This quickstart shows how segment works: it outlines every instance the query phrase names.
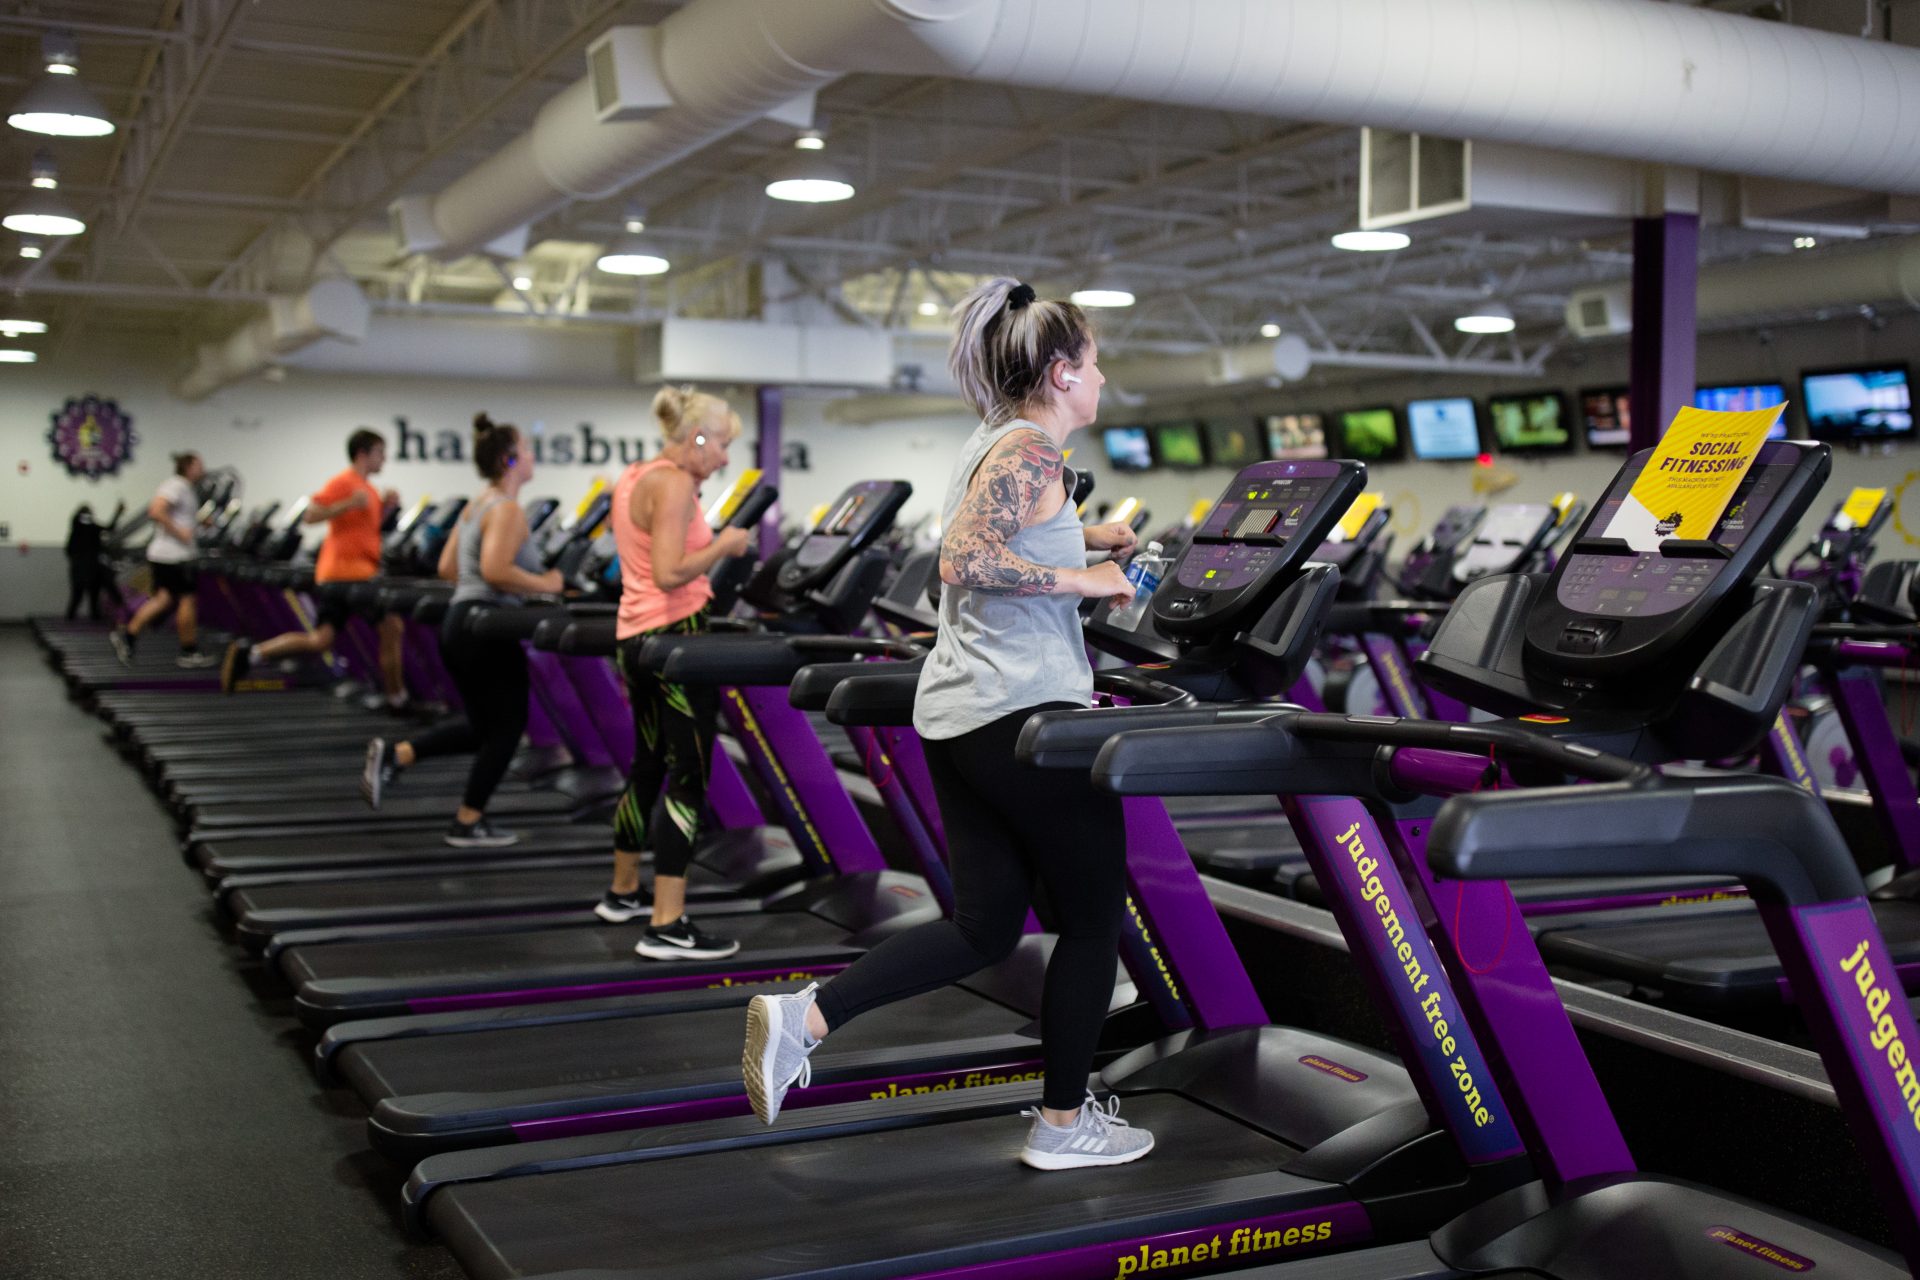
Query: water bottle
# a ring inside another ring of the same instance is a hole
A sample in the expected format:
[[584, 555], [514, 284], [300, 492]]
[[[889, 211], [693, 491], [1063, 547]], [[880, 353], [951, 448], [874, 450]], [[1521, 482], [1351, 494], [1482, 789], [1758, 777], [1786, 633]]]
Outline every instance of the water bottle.
[[1115, 609], [1109, 617], [1109, 624], [1123, 630], [1137, 630], [1146, 615], [1150, 600], [1168, 565], [1162, 544], [1152, 540], [1143, 554], [1135, 556], [1125, 570], [1125, 577], [1135, 586], [1135, 593], [1131, 600]]

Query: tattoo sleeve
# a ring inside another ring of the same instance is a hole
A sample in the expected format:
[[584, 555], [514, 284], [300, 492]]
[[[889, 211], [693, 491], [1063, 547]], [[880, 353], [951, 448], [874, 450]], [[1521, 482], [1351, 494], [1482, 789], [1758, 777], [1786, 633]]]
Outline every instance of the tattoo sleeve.
[[1012, 553], [1007, 543], [1028, 524], [1043, 495], [1060, 485], [1064, 461], [1058, 446], [1038, 432], [1024, 430], [999, 443], [983, 461], [953, 523], [942, 541], [941, 558], [946, 577], [955, 584], [983, 592], [1023, 597], [1054, 594], [1058, 589], [1058, 569], [1033, 564]]

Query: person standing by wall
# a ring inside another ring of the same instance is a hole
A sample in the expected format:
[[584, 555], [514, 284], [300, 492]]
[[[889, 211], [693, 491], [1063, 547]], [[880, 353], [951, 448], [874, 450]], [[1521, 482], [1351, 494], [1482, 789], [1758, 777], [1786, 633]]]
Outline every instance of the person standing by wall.
[[68, 561], [70, 593], [65, 615], [68, 620], [74, 620], [84, 597], [88, 607], [89, 618], [97, 623], [101, 618], [100, 604], [102, 569], [103, 531], [95, 518], [90, 504], [82, 503], [72, 517], [65, 549]]
[[[326, 523], [329, 527], [315, 566], [314, 581], [319, 585], [365, 581], [379, 574], [381, 558], [381, 524], [384, 507], [396, 498], [390, 490], [384, 497], [370, 482], [385, 467], [386, 441], [379, 433], [364, 427], [353, 432], [346, 445], [350, 466], [336, 475], [311, 497], [302, 518], [302, 524]], [[323, 602], [310, 629], [282, 634], [257, 644], [237, 639], [229, 645], [222, 664], [221, 689], [230, 693], [257, 663], [328, 652], [351, 616], [349, 607], [322, 594]], [[403, 667], [404, 620], [394, 614], [379, 619], [380, 661], [387, 704], [397, 709], [406, 703]]]
[[110, 642], [122, 665], [132, 665], [139, 635], [154, 621], [173, 609], [180, 650], [175, 664], [186, 669], [213, 666], [218, 659], [198, 651], [196, 580], [193, 565], [200, 500], [195, 487], [205, 472], [204, 463], [195, 452], [183, 452], [173, 456], [175, 474], [162, 483], [146, 510], [156, 529], [145, 551], [152, 579], [152, 593], [125, 627], [110, 632]]

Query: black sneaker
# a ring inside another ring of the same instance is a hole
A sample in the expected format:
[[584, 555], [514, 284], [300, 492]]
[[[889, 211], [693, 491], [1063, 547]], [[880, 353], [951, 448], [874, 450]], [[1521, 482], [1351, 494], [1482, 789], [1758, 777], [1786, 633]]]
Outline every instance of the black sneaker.
[[739, 941], [710, 935], [701, 930], [689, 917], [683, 915], [679, 920], [665, 926], [649, 926], [635, 948], [637, 954], [648, 959], [672, 961], [679, 960], [710, 960], [730, 957], [740, 950]]
[[239, 682], [247, 676], [251, 666], [251, 643], [244, 640], [235, 640], [229, 644], [222, 663], [220, 684], [223, 692], [231, 694]]
[[624, 923], [651, 912], [651, 897], [643, 887], [627, 893], [619, 895], [608, 889], [593, 910], [599, 918], [610, 923]]
[[520, 836], [516, 833], [496, 828], [484, 816], [471, 824], [462, 824], [456, 820], [450, 826], [444, 838], [445, 845], [457, 848], [499, 848], [511, 846], [518, 843]]
[[116, 657], [122, 666], [129, 667], [133, 665], [135, 654], [135, 638], [123, 628], [116, 627], [108, 635], [109, 643]]
[[380, 808], [385, 792], [397, 779], [400, 769], [392, 746], [377, 736], [368, 742], [361, 780], [361, 791], [369, 807], [376, 810]]

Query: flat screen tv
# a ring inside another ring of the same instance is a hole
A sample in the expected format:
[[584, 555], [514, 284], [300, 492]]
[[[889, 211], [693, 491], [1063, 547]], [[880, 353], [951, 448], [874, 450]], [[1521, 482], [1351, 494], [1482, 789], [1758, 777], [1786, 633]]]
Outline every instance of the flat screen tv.
[[1151, 470], [1154, 464], [1150, 441], [1146, 429], [1141, 427], [1120, 427], [1106, 429], [1101, 435], [1109, 463], [1117, 470], [1138, 472]]
[[1802, 404], [1812, 439], [1834, 441], [1899, 439], [1911, 436], [1914, 431], [1907, 366], [1901, 362], [1873, 366], [1808, 371], [1801, 374]]
[[1579, 393], [1587, 443], [1590, 449], [1627, 449], [1630, 443], [1631, 425], [1628, 387], [1585, 388]]
[[1401, 456], [1403, 449], [1396, 412], [1390, 407], [1346, 410], [1339, 415], [1343, 456], [1363, 461], [1391, 460]]
[[1184, 421], [1159, 424], [1153, 428], [1154, 452], [1161, 466], [1173, 469], [1199, 469], [1206, 465], [1205, 445], [1199, 422]]
[[1259, 422], [1251, 416], [1204, 420], [1203, 425], [1208, 455], [1215, 466], [1238, 468], [1266, 458]]
[[1558, 390], [1488, 398], [1488, 409], [1496, 445], [1503, 453], [1564, 452], [1572, 449], [1573, 437], [1564, 397]]
[[1411, 449], [1414, 457], [1423, 460], [1465, 460], [1477, 457], [1482, 450], [1477, 407], [1473, 399], [1460, 397], [1412, 401], [1407, 405], [1406, 418]]
[[[1696, 390], [1693, 403], [1696, 408], [1725, 412], [1741, 412], [1769, 408], [1783, 403], [1786, 399], [1784, 387], [1778, 383], [1704, 385]], [[1784, 414], [1769, 432], [1768, 439], [1786, 439], [1788, 434], [1786, 419]]]
[[1269, 415], [1264, 422], [1269, 457], [1278, 460], [1320, 459], [1329, 456], [1322, 414], [1314, 413]]

